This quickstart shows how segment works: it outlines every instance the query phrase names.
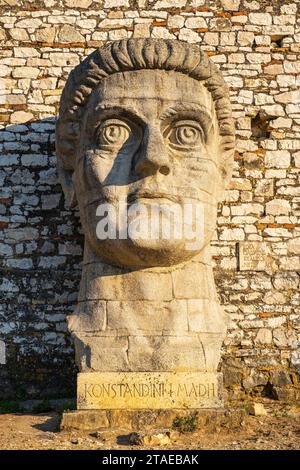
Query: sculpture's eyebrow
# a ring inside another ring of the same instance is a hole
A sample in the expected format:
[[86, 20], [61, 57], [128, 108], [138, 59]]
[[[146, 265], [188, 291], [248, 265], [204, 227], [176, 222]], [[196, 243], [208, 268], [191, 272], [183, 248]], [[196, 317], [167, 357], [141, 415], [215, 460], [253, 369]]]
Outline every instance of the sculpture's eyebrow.
[[127, 105], [125, 106], [118, 104], [115, 105], [111, 103], [100, 103], [95, 107], [94, 112], [105, 111], [112, 112], [120, 112], [120, 111], [126, 115], [126, 114], [145, 122], [146, 120], [145, 116], [141, 113], [138, 113], [136, 109]]
[[173, 117], [177, 114], [181, 112], [190, 112], [202, 114], [202, 115], [205, 114], [208, 119], [213, 123], [212, 115], [211, 114], [207, 108], [203, 105], [198, 104], [194, 103], [178, 103], [165, 110], [160, 116], [161, 119], [165, 119]]

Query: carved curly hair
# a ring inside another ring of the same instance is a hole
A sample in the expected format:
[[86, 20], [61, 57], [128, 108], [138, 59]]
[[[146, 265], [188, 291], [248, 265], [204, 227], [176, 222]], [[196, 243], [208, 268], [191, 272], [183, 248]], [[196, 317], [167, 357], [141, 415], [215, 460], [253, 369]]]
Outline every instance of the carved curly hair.
[[176, 40], [162, 39], [140, 38], [142, 39], [125, 39], [108, 43], [93, 52], [71, 71], [61, 97], [59, 115], [56, 128], [56, 149], [59, 165], [66, 170], [74, 170], [76, 149], [80, 133], [80, 124], [87, 103], [93, 89], [98, 86], [101, 81], [114, 73], [144, 69], [152, 69], [173, 70], [187, 75], [202, 82], [212, 95], [219, 124], [219, 130], [221, 137], [221, 154], [220, 169], [225, 177], [230, 173], [233, 157], [235, 138], [235, 129], [231, 111], [228, 88], [218, 68], [196, 44], [190, 44]]

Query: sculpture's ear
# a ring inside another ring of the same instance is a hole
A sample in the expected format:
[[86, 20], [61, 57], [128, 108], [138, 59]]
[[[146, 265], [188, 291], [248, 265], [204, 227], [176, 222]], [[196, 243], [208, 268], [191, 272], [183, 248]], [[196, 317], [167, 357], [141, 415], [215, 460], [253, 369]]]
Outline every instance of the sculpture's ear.
[[58, 168], [58, 172], [60, 183], [61, 183], [65, 198], [66, 204], [68, 208], [73, 208], [77, 205], [77, 201], [75, 191], [74, 185], [72, 177], [73, 173], [73, 170], [67, 169], [62, 166], [59, 161], [57, 168]]

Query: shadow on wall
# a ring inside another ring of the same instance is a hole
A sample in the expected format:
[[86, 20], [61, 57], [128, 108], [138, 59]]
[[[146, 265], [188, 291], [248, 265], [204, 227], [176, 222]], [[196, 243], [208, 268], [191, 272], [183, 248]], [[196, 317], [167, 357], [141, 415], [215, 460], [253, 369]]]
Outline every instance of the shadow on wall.
[[72, 311], [76, 303], [81, 270], [83, 238], [80, 232], [80, 225], [77, 212], [65, 208], [61, 187], [57, 179], [55, 148], [55, 118], [48, 118], [24, 124], [10, 125], [0, 130], [0, 257], [1, 267], [0, 290], [0, 339], [5, 345], [6, 359], [5, 364], [0, 363], [0, 399], [25, 396], [38, 397], [68, 396], [74, 393], [75, 376], [74, 355], [69, 335], [66, 330], [65, 316]]

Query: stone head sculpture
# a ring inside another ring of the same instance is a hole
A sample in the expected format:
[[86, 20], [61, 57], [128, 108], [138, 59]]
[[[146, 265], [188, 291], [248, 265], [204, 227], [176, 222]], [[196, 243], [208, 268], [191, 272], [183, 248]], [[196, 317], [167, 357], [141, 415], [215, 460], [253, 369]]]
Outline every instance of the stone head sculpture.
[[[172, 40], [148, 39], [130, 39], [110, 43], [92, 53], [72, 71], [62, 94], [56, 140], [59, 175], [69, 205], [78, 205], [85, 238], [85, 249], [82, 280], [77, 311], [69, 319], [69, 327], [75, 339], [78, 364], [81, 370], [210, 370], [217, 368], [220, 347], [226, 330], [225, 316], [217, 301], [208, 252], [209, 243], [215, 230], [217, 208], [231, 175], [234, 144], [234, 130], [228, 91], [220, 72], [198, 46]], [[159, 220], [168, 219], [175, 206], [183, 211], [189, 207], [192, 212], [181, 218], [181, 233], [164, 237], [147, 235], [136, 237], [128, 228], [129, 224], [144, 226], [149, 222], [149, 210], [163, 205]], [[185, 228], [191, 227], [191, 214], [196, 207], [201, 207], [202, 229], [200, 242], [192, 245], [187, 243]], [[99, 237], [98, 229], [104, 218], [109, 227], [105, 237]], [[127, 219], [120, 217], [120, 200], [127, 211]], [[99, 213], [99, 206], [106, 210]]]

